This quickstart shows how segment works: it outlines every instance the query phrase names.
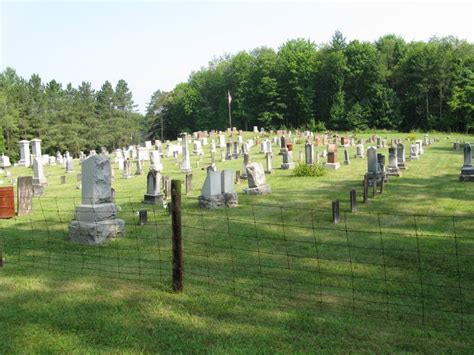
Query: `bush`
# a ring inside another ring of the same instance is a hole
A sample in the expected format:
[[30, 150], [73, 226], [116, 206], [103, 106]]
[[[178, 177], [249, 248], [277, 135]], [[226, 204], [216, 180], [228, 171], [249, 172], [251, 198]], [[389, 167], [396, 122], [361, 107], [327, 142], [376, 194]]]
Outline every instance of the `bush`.
[[294, 175], [297, 176], [323, 176], [326, 172], [324, 165], [320, 164], [311, 165], [307, 165], [302, 163], [298, 163], [294, 170]]
[[409, 139], [411, 141], [415, 141], [417, 137], [416, 133], [412, 132], [407, 135], [407, 139]]

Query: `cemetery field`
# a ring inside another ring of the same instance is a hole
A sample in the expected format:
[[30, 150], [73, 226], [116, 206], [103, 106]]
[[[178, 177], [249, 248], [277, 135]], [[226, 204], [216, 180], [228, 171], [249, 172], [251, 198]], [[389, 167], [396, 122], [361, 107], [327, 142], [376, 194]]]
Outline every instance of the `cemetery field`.
[[[341, 168], [319, 177], [296, 177], [291, 170], [279, 170], [282, 158], [273, 146], [273, 174], [265, 176], [273, 192], [269, 195], [253, 196], [242, 194], [247, 183], [244, 179], [234, 186], [239, 195], [239, 208], [200, 211], [197, 200], [206, 175], [204, 168], [209, 162], [209, 146], [204, 146], [204, 158], [196, 168], [198, 157], [191, 155], [193, 174], [193, 190], [182, 197], [184, 291], [178, 294], [171, 291], [171, 224], [166, 207], [141, 204], [146, 188], [146, 173], [124, 180], [114, 162], [116, 202], [120, 208], [119, 217], [127, 223], [125, 236], [98, 246], [75, 245], [68, 240], [68, 225], [81, 198], [75, 175], [80, 172], [79, 162], [75, 159], [76, 173], [65, 174], [62, 166], [44, 166], [48, 184], [42, 197], [33, 199], [33, 213], [0, 222], [0, 245], [6, 262], [0, 271], [0, 346], [3, 352], [220, 352], [450, 352], [471, 353], [474, 345], [474, 182], [458, 182], [464, 152], [453, 150], [453, 141], [474, 142], [474, 136], [431, 134], [440, 140], [427, 148], [419, 160], [409, 161], [409, 143], [405, 141], [408, 169], [399, 177], [390, 177], [382, 194], [377, 193], [362, 204], [362, 180], [367, 168], [367, 159], [355, 159], [355, 146], [349, 147], [351, 164], [343, 165], [343, 147], [337, 147]], [[163, 158], [163, 175], [176, 179], [185, 179], [173, 158]], [[217, 153], [217, 169], [242, 170], [242, 158], [221, 162]], [[332, 223], [331, 201], [340, 200], [341, 212], [340, 223]], [[251, 148], [251, 161], [265, 163], [258, 144]], [[357, 212], [350, 212], [349, 191], [357, 190]], [[13, 177], [31, 175], [31, 169], [16, 167], [11, 169]], [[148, 223], [141, 227], [138, 223], [138, 210], [148, 210]], [[300, 151], [304, 151], [304, 142], [301, 138], [294, 147], [293, 160], [298, 161]], [[382, 132], [381, 137], [406, 139], [406, 133]], [[388, 148], [380, 148], [381, 152], [388, 158]], [[3, 177], [1, 186], [7, 185], [10, 179]], [[60, 184], [61, 175], [66, 175], [66, 184]]]

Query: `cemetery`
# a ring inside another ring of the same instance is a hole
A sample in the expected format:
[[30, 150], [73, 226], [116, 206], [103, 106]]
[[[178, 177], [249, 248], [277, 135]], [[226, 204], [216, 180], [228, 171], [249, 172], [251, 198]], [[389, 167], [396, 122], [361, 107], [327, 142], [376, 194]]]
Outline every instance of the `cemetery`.
[[2, 1], [2, 54], [0, 70], [0, 354], [267, 354], [405, 354], [474, 353], [474, 42], [472, 4], [467, 2], [259, 1], [83, 1], [9, 1]]
[[[361, 317], [376, 314], [401, 319], [406, 327], [415, 327], [414, 319], [445, 327], [444, 321], [469, 330], [473, 325], [473, 304], [464, 293], [473, 287], [472, 261], [467, 258], [473, 250], [474, 185], [472, 181], [472, 156], [469, 141], [474, 141], [474, 136], [430, 134], [427, 142], [412, 143], [405, 133], [360, 134], [340, 143], [336, 134], [312, 133], [294, 130], [260, 133], [233, 131], [204, 133], [209, 143], [201, 145], [202, 154], [188, 154], [193, 135], [180, 135], [176, 140], [147, 147], [133, 147], [97, 154], [90, 152], [81, 158], [64, 153], [63, 163], [43, 163], [42, 158], [32, 156], [29, 167], [23, 161], [2, 167], [0, 187], [12, 186], [17, 197], [15, 213], [1, 220], [3, 273], [24, 268], [53, 272], [58, 283], [64, 272], [79, 276], [128, 280], [142, 289], [156, 284], [164, 290], [172, 283], [172, 208], [172, 180], [180, 180], [185, 293], [190, 296], [204, 292], [220, 299], [219, 293], [243, 300], [248, 311], [263, 304], [283, 307], [288, 299], [297, 299], [301, 307], [334, 311], [345, 304]], [[293, 173], [296, 155], [296, 164], [328, 166], [323, 176], [296, 177]], [[398, 305], [380, 307], [378, 302], [385, 299], [378, 292], [388, 292], [400, 302], [411, 304], [409, 311]], [[425, 313], [420, 314], [418, 293], [420, 274], [424, 283], [446, 287], [426, 289], [424, 295]], [[421, 272], [428, 272], [430, 263], [451, 271], [419, 274], [411, 269], [418, 261], [423, 263]], [[390, 287], [380, 284], [380, 265], [389, 273]], [[404, 235], [424, 236], [417, 249]], [[77, 178], [66, 177], [68, 163], [74, 165]], [[182, 150], [170, 156], [161, 153], [174, 146], [181, 146]], [[324, 262], [325, 277], [317, 265], [307, 266], [309, 260]], [[349, 268], [346, 262], [348, 246], [354, 268]], [[380, 245], [385, 248], [385, 263], [380, 263]], [[449, 343], [453, 341], [446, 332], [438, 335]], [[338, 145], [343, 144], [344, 157], [337, 155]], [[306, 243], [315, 241], [317, 250], [308, 249]], [[215, 161], [216, 153], [222, 152], [226, 159]], [[132, 164], [144, 173], [131, 174]], [[27, 151], [30, 147], [22, 141], [18, 148]], [[356, 273], [370, 273], [364, 278], [354, 278]], [[459, 251], [456, 259], [451, 257], [453, 249]], [[457, 278], [450, 279], [449, 272], [457, 273]], [[453, 247], [453, 227], [457, 243]], [[282, 149], [282, 136], [288, 147]], [[413, 258], [415, 249], [422, 255]], [[398, 260], [405, 260], [405, 264], [397, 266]], [[458, 150], [452, 139], [460, 142]], [[395, 332], [396, 324], [387, 326]], [[254, 253], [259, 254], [260, 268]], [[250, 301], [257, 295], [260, 301]]]

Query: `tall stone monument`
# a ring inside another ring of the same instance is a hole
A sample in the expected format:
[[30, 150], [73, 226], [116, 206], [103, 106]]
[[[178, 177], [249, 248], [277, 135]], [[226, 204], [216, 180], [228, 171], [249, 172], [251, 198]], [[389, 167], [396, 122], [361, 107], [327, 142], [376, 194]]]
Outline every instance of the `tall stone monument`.
[[40, 157], [42, 156], [41, 151], [41, 139], [37, 138], [31, 140], [32, 151], [32, 155], [35, 157]]
[[72, 242], [91, 245], [100, 244], [107, 240], [124, 234], [125, 221], [117, 218], [117, 206], [112, 202], [111, 179], [111, 170], [110, 161], [104, 155], [93, 155], [86, 159], [82, 164], [82, 195], [81, 204], [76, 206], [75, 215], [75, 219], [69, 224], [69, 235]]
[[182, 158], [181, 171], [184, 173], [190, 173], [192, 170], [190, 162], [190, 159], [188, 147], [188, 140], [187, 135], [188, 134], [184, 133], [181, 135], [182, 141]]
[[389, 150], [389, 161], [386, 171], [387, 169], [387, 175], [392, 176], [400, 176], [400, 170], [398, 166], [397, 149], [394, 147], [390, 147]]
[[460, 181], [474, 181], [474, 168], [472, 165], [472, 151], [470, 143], [465, 143], [464, 148], [464, 163], [462, 169], [461, 167]]
[[31, 143], [27, 140], [21, 140], [23, 141], [19, 141], [20, 151], [20, 160], [17, 164], [21, 166], [30, 167], [31, 166], [30, 153], [29, 144]]

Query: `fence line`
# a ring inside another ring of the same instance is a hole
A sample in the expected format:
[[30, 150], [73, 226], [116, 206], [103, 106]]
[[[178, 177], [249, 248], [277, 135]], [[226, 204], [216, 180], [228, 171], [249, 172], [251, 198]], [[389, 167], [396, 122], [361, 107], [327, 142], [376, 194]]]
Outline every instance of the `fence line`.
[[[124, 236], [100, 245], [93, 246], [74, 244], [69, 241], [68, 226], [74, 215], [74, 209], [79, 201], [73, 198], [39, 198], [34, 200], [34, 212], [29, 215], [0, 221], [0, 249], [8, 264], [73, 274], [92, 275], [168, 285], [177, 291], [195, 288], [274, 304], [317, 312], [325, 310], [352, 315], [433, 326], [441, 325], [466, 330], [474, 329], [474, 217], [391, 213], [352, 212], [341, 209], [339, 225], [332, 223], [331, 209], [289, 207], [267, 204], [252, 204], [233, 209], [205, 210], [196, 207], [180, 209], [181, 218], [172, 222], [168, 210], [160, 206], [144, 206], [131, 199], [119, 199], [118, 218], [125, 219], [126, 231]], [[142, 226], [138, 222], [138, 211], [148, 210], [148, 222]], [[173, 262], [179, 254], [181, 244], [182, 267]], [[181, 285], [172, 282], [181, 269]], [[171, 213], [174, 217], [177, 209], [172, 206]]]

